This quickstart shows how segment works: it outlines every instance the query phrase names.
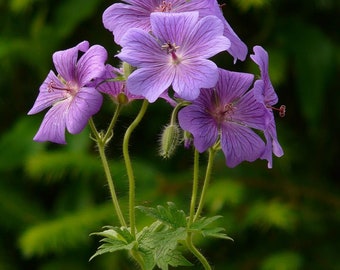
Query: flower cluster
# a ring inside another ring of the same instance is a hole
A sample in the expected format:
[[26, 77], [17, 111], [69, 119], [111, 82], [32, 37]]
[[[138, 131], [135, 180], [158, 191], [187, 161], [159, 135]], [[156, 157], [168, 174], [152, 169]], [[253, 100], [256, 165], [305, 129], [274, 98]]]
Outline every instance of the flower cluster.
[[[39, 94], [29, 114], [34, 114], [49, 108], [34, 139], [40, 142], [49, 141], [65, 145], [65, 132], [76, 134], [82, 131], [89, 122], [93, 138], [97, 145], [118, 219], [122, 227], [114, 227], [97, 234], [107, 238], [94, 256], [107, 252], [119, 250], [130, 250], [131, 254], [142, 269], [152, 269], [156, 265], [163, 269], [168, 269], [168, 265], [188, 265], [188, 261], [176, 249], [178, 242], [186, 242], [188, 248], [199, 260], [206, 269], [211, 269], [208, 262], [193, 245], [192, 240], [193, 232], [201, 232], [205, 237], [204, 227], [217, 218], [199, 220], [210, 176], [214, 154], [221, 149], [225, 156], [227, 167], [234, 167], [244, 161], [252, 162], [258, 159], [267, 160], [269, 169], [273, 166], [273, 155], [279, 157], [283, 155], [283, 151], [278, 141], [274, 114], [277, 110], [280, 116], [285, 115], [285, 105], [275, 109], [278, 98], [270, 81], [268, 69], [269, 61], [267, 52], [260, 46], [255, 46], [250, 57], [258, 67], [260, 76], [256, 77], [249, 73], [229, 71], [218, 67], [210, 58], [220, 53], [229, 53], [234, 60], [245, 60], [248, 54], [247, 47], [234, 32], [224, 17], [220, 6], [216, 0], [125, 0], [124, 3], [116, 3], [106, 9], [103, 15], [103, 25], [113, 33], [114, 41], [122, 48], [115, 56], [121, 60], [121, 66], [115, 67], [107, 63], [107, 52], [101, 45], [90, 46], [86, 40], [72, 48], [54, 53], [53, 60], [57, 73], [50, 71], [40, 88]], [[149, 103], [155, 102], [160, 98], [164, 99], [174, 108], [170, 123], [165, 126], [161, 139], [161, 155], [166, 158], [170, 157], [177, 146], [183, 141], [185, 148], [194, 147], [194, 159], [193, 190], [189, 217], [185, 217], [183, 211], [179, 211], [171, 203], [168, 210], [161, 208], [153, 209], [139, 208], [161, 221], [144, 228], [140, 235], [136, 232], [134, 199], [135, 181], [128, 149], [131, 132], [140, 122]], [[123, 144], [123, 155], [129, 181], [129, 228], [119, 205], [104, 150], [113, 135], [113, 130], [120, 112], [124, 105], [137, 99], [144, 101], [140, 111], [125, 133]], [[112, 119], [106, 131], [97, 131], [92, 117], [100, 110], [103, 100], [103, 94], [109, 96], [116, 106]], [[198, 184], [198, 154], [208, 151], [209, 155], [206, 175], [198, 206], [196, 200]], [[230, 239], [217, 228], [211, 236], [226, 239]], [[164, 228], [159, 229], [160, 224], [165, 220]], [[165, 243], [159, 244], [159, 239], [163, 239]], [[172, 222], [170, 218], [180, 218]], [[146, 236], [155, 238], [150, 241]]]
[[[243, 161], [253, 161], [259, 158], [268, 160], [268, 167], [272, 168], [272, 153], [279, 157], [284, 154], [278, 142], [273, 111], [278, 99], [275, 93], [268, 74], [268, 53], [261, 47], [255, 45], [252, 60], [259, 66], [261, 78], [253, 83], [253, 75], [222, 70], [209, 58], [223, 51], [229, 52], [235, 59], [245, 60], [248, 50], [224, 18], [217, 1], [211, 0], [174, 1], [140, 0], [130, 0], [125, 3], [112, 4], [103, 14], [103, 25], [112, 32], [116, 43], [123, 47], [116, 56], [125, 63], [125, 67], [116, 68], [106, 63], [106, 50], [98, 44], [90, 47], [86, 41], [73, 48], [55, 53], [53, 59], [58, 75], [51, 71], [40, 88], [39, 96], [29, 114], [34, 114], [48, 107], [52, 107], [46, 115], [38, 132], [34, 138], [37, 141], [50, 141], [58, 143], [65, 143], [65, 129], [74, 134], [80, 132], [85, 126], [90, 117], [99, 111], [102, 101], [100, 92], [108, 94], [117, 102], [123, 103], [138, 99], [146, 99], [150, 102], [154, 102], [159, 98], [165, 98], [171, 104], [185, 100], [192, 104], [181, 110], [178, 116], [181, 128], [192, 134], [195, 148], [202, 153], [219, 142], [226, 157], [227, 166], [233, 167]], [[78, 51], [85, 52], [77, 61]], [[284, 107], [280, 107], [280, 113], [284, 115]], [[266, 141], [264, 144], [261, 133]]]

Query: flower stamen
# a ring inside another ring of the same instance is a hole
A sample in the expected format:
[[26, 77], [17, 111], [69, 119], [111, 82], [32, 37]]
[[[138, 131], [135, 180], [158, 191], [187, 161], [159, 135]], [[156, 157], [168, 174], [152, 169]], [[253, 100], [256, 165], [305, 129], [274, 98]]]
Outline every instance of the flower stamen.
[[234, 113], [236, 108], [233, 103], [228, 103], [221, 107], [222, 106], [220, 106], [216, 108], [217, 109], [210, 113], [216, 121], [217, 123], [221, 124], [224, 122], [233, 121], [232, 116]]
[[163, 1], [162, 2], [158, 7], [156, 7], [154, 11], [157, 12], [170, 12], [172, 9], [172, 4], [171, 2]]
[[279, 112], [279, 116], [281, 117], [285, 117], [286, 111], [286, 106], [284, 105], [282, 105], [278, 108], [270, 106], [267, 105], [267, 108], [269, 108], [275, 111], [278, 111]]
[[162, 49], [167, 51], [167, 54], [171, 54], [172, 58], [175, 62], [178, 62], [179, 60], [177, 55], [176, 54], [176, 50], [181, 46], [178, 46], [174, 43], [166, 42], [168, 43], [163, 44], [161, 47]]
[[50, 81], [47, 88], [49, 93], [54, 92], [56, 90], [65, 91], [70, 94], [72, 94], [76, 92], [75, 89], [74, 90], [68, 82], [66, 82], [64, 83], [65, 87], [61, 87], [57, 86], [56, 82], [52, 81]]

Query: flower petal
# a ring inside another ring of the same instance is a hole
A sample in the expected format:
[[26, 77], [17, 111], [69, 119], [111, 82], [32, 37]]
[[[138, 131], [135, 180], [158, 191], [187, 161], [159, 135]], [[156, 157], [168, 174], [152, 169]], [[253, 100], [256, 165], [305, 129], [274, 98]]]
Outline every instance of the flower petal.
[[264, 101], [266, 105], [270, 105], [271, 106], [275, 105], [278, 101], [278, 97], [273, 87], [269, 77], [268, 70], [268, 64], [269, 60], [268, 53], [260, 46], [255, 46], [253, 49], [255, 54], [250, 55], [251, 59], [258, 65], [261, 73], [261, 79], [264, 83], [263, 88]]
[[101, 77], [94, 80], [93, 86], [99, 91], [103, 93], [105, 93], [113, 97], [117, 97], [118, 94], [123, 92], [124, 82], [122, 81], [115, 81], [114, 79], [119, 75], [123, 72], [122, 71], [108, 64], [105, 67], [105, 72]]
[[247, 161], [252, 162], [259, 158], [262, 154], [265, 148], [265, 145], [261, 138], [253, 131], [246, 127], [238, 125], [234, 123], [230, 123], [222, 127], [221, 136], [221, 146], [224, 153], [226, 157], [226, 162], [227, 166], [232, 167], [236, 166], [243, 161]]
[[69, 106], [67, 115], [65, 120], [67, 129], [71, 134], [76, 134], [82, 131], [85, 127], [90, 117], [98, 112], [102, 104], [103, 98], [101, 94], [94, 88], [88, 87], [82, 87], [72, 101]]
[[154, 35], [163, 43], [169, 42], [180, 46], [184, 46], [183, 42], [194, 28], [198, 20], [199, 13], [197, 12], [170, 13], [155, 12], [150, 15], [151, 28]]
[[43, 83], [40, 87], [39, 92], [39, 94], [33, 106], [29, 112], [28, 111], [28, 115], [34, 114], [39, 112], [51, 106], [55, 103], [64, 99], [65, 99], [64, 92], [65, 91], [59, 90], [51, 90], [50, 86], [51, 82], [53, 82], [55, 86], [61, 88], [65, 87], [60, 81], [54, 73], [53, 71], [50, 71], [48, 75]]
[[223, 69], [219, 69], [219, 78], [216, 87], [218, 95], [225, 103], [229, 103], [239, 99], [248, 90], [251, 85], [253, 81], [254, 75], [248, 73], [234, 72], [228, 71]]
[[203, 152], [214, 145], [216, 143], [218, 136], [218, 128], [214, 122], [210, 115], [207, 114], [205, 108], [194, 104], [193, 105], [189, 105], [179, 111], [178, 116], [179, 124], [183, 130], [189, 131], [193, 135], [194, 139], [194, 144], [196, 148], [199, 152]]
[[114, 41], [121, 46], [121, 40], [125, 33], [127, 29], [136, 28], [143, 29], [147, 31], [151, 29], [149, 17], [150, 15], [150, 11], [140, 6], [133, 5], [128, 5], [120, 3], [116, 3], [107, 8], [104, 12], [102, 17], [103, 21], [104, 27], [113, 33], [114, 37]]
[[238, 58], [243, 61], [244, 61], [247, 55], [248, 51], [248, 49], [244, 42], [241, 41], [241, 40], [234, 31], [229, 24], [225, 18], [223, 13], [217, 1], [209, 1], [211, 2], [211, 6], [208, 14], [212, 14], [216, 16], [223, 22], [224, 28], [223, 35], [229, 39], [230, 41], [230, 46], [227, 50], [234, 58], [234, 64]]
[[250, 127], [258, 129], [262, 131], [266, 129], [267, 121], [267, 109], [263, 105], [263, 103], [259, 102], [255, 97], [253, 91], [249, 91], [236, 102], [235, 105], [236, 109], [232, 120], [233, 122], [237, 122]]
[[140, 29], [130, 29], [124, 36], [121, 41], [121, 44], [123, 47], [120, 53], [116, 55], [117, 57], [133, 66], [137, 67], [141, 67], [150, 65], [155, 65], [158, 63], [165, 63], [169, 57], [164, 50], [162, 50], [161, 46], [152, 35]]
[[174, 78], [173, 85], [173, 90], [182, 98], [188, 100], [193, 100], [197, 98], [200, 92], [200, 88], [211, 88], [215, 86], [218, 79], [218, 69], [215, 63], [209, 60], [203, 59], [193, 59], [184, 61], [176, 66], [176, 74]]
[[127, 81], [127, 87], [132, 94], [144, 96], [150, 102], [154, 102], [160, 95], [164, 93], [164, 91], [168, 89], [172, 82], [174, 77], [174, 71], [168, 66], [152, 66], [154, 67], [142, 68], [138, 69], [132, 73], [129, 77]]
[[51, 108], [46, 114], [44, 118], [38, 131], [33, 139], [35, 141], [41, 142], [48, 141], [60, 144], [66, 144], [65, 137], [65, 119], [69, 102], [65, 100], [65, 101], [60, 102]]
[[192, 30], [190, 34], [186, 38], [186, 43], [181, 45], [185, 48], [183, 57], [193, 57], [208, 58], [213, 56], [222, 51], [229, 49], [230, 45], [230, 40], [223, 35], [223, 25], [220, 19], [214, 16], [207, 16], [198, 21], [198, 22]]
[[76, 65], [75, 75], [78, 81], [79, 86], [83, 86], [89, 82], [93, 79], [102, 75], [105, 71], [105, 66], [104, 64], [107, 58], [107, 53], [104, 47], [98, 45], [94, 45], [89, 48], [81, 57]]
[[76, 46], [72, 48], [66, 50], [55, 52], [53, 55], [53, 61], [56, 69], [58, 73], [59, 74], [67, 81], [73, 81], [75, 77], [75, 68], [78, 57], [78, 51], [80, 51], [84, 52], [89, 49], [89, 44], [87, 41], [83, 41]]
[[278, 157], [282, 157], [284, 153], [282, 148], [278, 141], [277, 137], [276, 128], [275, 122], [273, 114], [271, 114], [271, 118], [267, 128], [264, 133], [266, 141], [266, 148], [262, 156], [261, 155], [261, 159], [266, 159], [268, 162], [268, 168], [272, 168], [272, 156], [273, 154]]

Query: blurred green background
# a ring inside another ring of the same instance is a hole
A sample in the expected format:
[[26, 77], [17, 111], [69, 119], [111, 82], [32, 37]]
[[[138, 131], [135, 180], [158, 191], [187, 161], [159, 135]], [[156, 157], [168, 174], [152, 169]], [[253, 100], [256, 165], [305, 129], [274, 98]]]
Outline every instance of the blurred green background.
[[[262, 45], [270, 54], [270, 74], [281, 103], [287, 106], [286, 118], [277, 118], [278, 136], [286, 154], [281, 159], [274, 158], [274, 168], [268, 171], [266, 162], [245, 163], [233, 169], [226, 168], [223, 155], [218, 155], [205, 211], [205, 215], [223, 215], [220, 224], [235, 241], [196, 239], [215, 269], [251, 270], [340, 269], [340, 249], [339, 142], [339, 78], [340, 72], [339, 27], [340, 2], [336, 0], [231, 0], [226, 2], [224, 12], [231, 25], [251, 51], [254, 45]], [[54, 51], [69, 48], [84, 40], [105, 46], [109, 52], [111, 65], [119, 63], [113, 57], [119, 48], [114, 45], [111, 33], [103, 28], [101, 20], [102, 12], [114, 1], [94, 0], [10, 0], [0, 0], [0, 150], [0, 270], [23, 269], [53, 270], [58, 269], [135, 269], [124, 253], [106, 254], [87, 262], [98, 246], [98, 238], [88, 236], [92, 232], [99, 231], [103, 225], [117, 225], [100, 162], [87, 130], [76, 136], [68, 136], [68, 144], [63, 146], [46, 143], [34, 143], [32, 139], [40, 124], [44, 114], [26, 116], [35, 99], [40, 85], [53, 65], [51, 56]], [[137, 179], [137, 204], [152, 206], [172, 201], [187, 211], [190, 199], [192, 158], [191, 151], [179, 149], [171, 160], [163, 160], [157, 156], [157, 143], [161, 129], [169, 120], [170, 107], [162, 101], [151, 105], [142, 125], [133, 136], [131, 146]], [[118, 129], [108, 151], [119, 196], [126, 207], [128, 185], [121, 157], [121, 136], [141, 104], [137, 102], [123, 112]], [[243, 63], [232, 64], [232, 57], [222, 54], [214, 58], [220, 67], [238, 71], [259, 72], [249, 58]], [[107, 99], [102, 110], [95, 118], [99, 126], [104, 128], [112, 113], [112, 105]], [[139, 216], [141, 226], [148, 222], [143, 216]], [[197, 261], [187, 254], [192, 263]]]

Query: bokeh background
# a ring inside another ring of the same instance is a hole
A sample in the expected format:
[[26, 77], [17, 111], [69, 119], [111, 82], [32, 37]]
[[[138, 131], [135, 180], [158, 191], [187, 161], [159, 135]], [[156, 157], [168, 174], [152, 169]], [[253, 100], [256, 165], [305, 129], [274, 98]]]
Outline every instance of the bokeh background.
[[[339, 61], [339, 20], [340, 2], [336, 0], [225, 0], [224, 14], [251, 52], [254, 45], [262, 45], [270, 54], [270, 75], [281, 102], [287, 106], [286, 118], [277, 118], [278, 135], [285, 152], [281, 159], [274, 158], [274, 168], [268, 171], [266, 161], [243, 164], [233, 169], [226, 168], [223, 155], [218, 155], [204, 214], [209, 215], [224, 215], [219, 223], [235, 241], [196, 239], [215, 269], [251, 270], [340, 269], [340, 258], [339, 133], [340, 116], [339, 109]], [[97, 248], [99, 239], [88, 234], [101, 230], [103, 225], [118, 225], [109, 196], [109, 192], [95, 148], [89, 137], [89, 129], [76, 136], [67, 136], [68, 144], [64, 146], [47, 143], [34, 143], [32, 139], [45, 113], [32, 116], [26, 115], [35, 100], [40, 85], [53, 65], [51, 56], [54, 51], [69, 48], [84, 40], [105, 46], [109, 53], [110, 64], [119, 64], [114, 56], [119, 48], [114, 45], [111, 33], [104, 29], [101, 20], [102, 12], [115, 1], [95, 0], [10, 0], [1, 0], [0, 5], [0, 202], [0, 270], [29, 269], [49, 270], [102, 269], [122, 270], [135, 268], [123, 253], [107, 254], [88, 261]], [[171, 160], [162, 160], [157, 154], [159, 134], [162, 128], [169, 120], [171, 108], [162, 101], [151, 105], [142, 125], [132, 137], [131, 148], [137, 179], [137, 205], [152, 206], [172, 201], [187, 211], [190, 199], [192, 151], [179, 149]], [[121, 159], [121, 136], [141, 105], [137, 101], [124, 111], [114, 138], [108, 151], [119, 196], [125, 207], [127, 199], [127, 179]], [[232, 70], [260, 73], [249, 58], [244, 62], [233, 65], [231, 57], [225, 53], [214, 58], [220, 67]], [[95, 119], [99, 127], [105, 127], [113, 111], [113, 105], [106, 99], [104, 106]], [[150, 221], [144, 217], [138, 216], [140, 227]], [[189, 260], [195, 263], [195, 259], [187, 253]], [[201, 158], [203, 170], [205, 155]]]

